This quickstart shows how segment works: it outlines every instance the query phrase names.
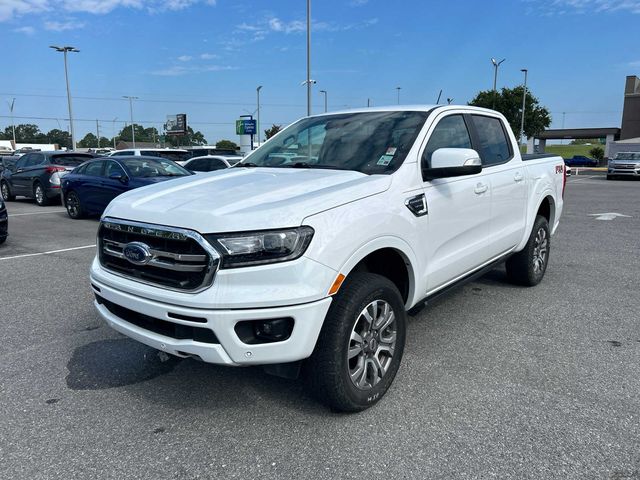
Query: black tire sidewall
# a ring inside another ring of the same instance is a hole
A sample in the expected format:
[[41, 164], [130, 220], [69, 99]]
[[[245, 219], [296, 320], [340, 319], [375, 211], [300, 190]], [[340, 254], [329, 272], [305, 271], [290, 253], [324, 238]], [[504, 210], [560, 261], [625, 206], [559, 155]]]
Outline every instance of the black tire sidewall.
[[[67, 194], [66, 199], [66, 209], [68, 214], [70, 218], [74, 219], [78, 219], [81, 218], [83, 212], [79, 197], [78, 196], [74, 191], [72, 191]], [[70, 213], [69, 208], [69, 198], [71, 197], [74, 196], [76, 200], [77, 207], [77, 212], [75, 216]]]
[[[0, 185], [0, 194], [2, 197], [4, 201], [11, 201], [12, 197], [10, 189], [7, 183], [3, 181]], [[4, 193], [5, 187], [7, 192], [7, 196], [5, 197]]]
[[[46, 194], [44, 190], [44, 187], [38, 182], [36, 183], [35, 183], [33, 187], [33, 191], [34, 199], [37, 205], [41, 206], [45, 206], [47, 205], [47, 201]], [[42, 202], [39, 202], [37, 198], [37, 194], [36, 194], [38, 187], [42, 190], [43, 198]]]

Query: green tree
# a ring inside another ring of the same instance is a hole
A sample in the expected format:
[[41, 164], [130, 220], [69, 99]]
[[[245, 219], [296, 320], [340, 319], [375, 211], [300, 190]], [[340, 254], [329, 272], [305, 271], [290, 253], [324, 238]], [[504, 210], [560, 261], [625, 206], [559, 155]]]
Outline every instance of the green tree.
[[589, 150], [589, 154], [595, 159], [600, 161], [604, 159], [604, 149], [601, 147], [595, 147]]
[[[21, 143], [46, 143], [47, 139], [46, 135], [40, 131], [38, 126], [34, 124], [20, 124], [15, 126], [16, 142]], [[12, 128], [13, 127], [9, 126], [4, 129], [3, 135], [4, 139], [13, 139]]]
[[216, 144], [216, 148], [223, 149], [229, 149], [238, 150], [239, 146], [234, 142], [229, 140], [224, 139], [219, 141]]
[[71, 147], [71, 141], [70, 134], [66, 131], [58, 129], [53, 129], [46, 133], [47, 143], [57, 144], [62, 147]]
[[280, 125], [273, 124], [269, 129], [265, 129], [264, 131], [266, 139], [270, 138], [279, 132], [282, 128], [282, 126]]
[[[470, 105], [487, 108], [492, 108], [495, 99], [495, 109], [506, 117], [516, 137], [518, 136], [520, 131], [521, 117], [520, 111], [522, 106], [523, 92], [523, 87], [519, 86], [512, 89], [504, 88], [499, 92], [488, 90], [479, 92], [474, 99], [469, 102]], [[527, 89], [526, 104], [526, 109], [524, 127], [524, 132], [526, 137], [531, 137], [539, 134], [547, 128], [551, 123], [551, 117], [548, 109], [540, 105], [538, 99]]]
[[203, 134], [199, 131], [194, 131], [189, 125], [187, 128], [187, 135], [182, 136], [168, 135], [166, 137], [166, 143], [173, 146], [186, 145], [207, 145], [207, 141]]
[[111, 147], [113, 146], [113, 142], [111, 139], [104, 137], [101, 136], [99, 146], [102, 147]]
[[78, 143], [77, 141], [77, 146], [80, 148], [96, 148], [98, 144], [96, 135], [92, 134], [94, 133], [88, 132]]
[[[134, 123], [133, 125], [135, 133], [136, 142], [152, 142], [157, 141], [158, 133], [157, 129], [154, 127], [147, 128], [145, 129], [142, 125]], [[117, 135], [117, 139], [123, 141], [132, 142], [132, 137], [131, 124], [123, 128]]]

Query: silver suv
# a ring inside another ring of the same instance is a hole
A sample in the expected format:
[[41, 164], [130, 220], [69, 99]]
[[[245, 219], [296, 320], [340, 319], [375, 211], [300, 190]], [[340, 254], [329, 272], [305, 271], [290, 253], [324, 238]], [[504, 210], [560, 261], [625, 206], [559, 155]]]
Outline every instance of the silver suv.
[[640, 177], [640, 152], [619, 152], [608, 163], [607, 180], [609, 180], [619, 176], [625, 176]]

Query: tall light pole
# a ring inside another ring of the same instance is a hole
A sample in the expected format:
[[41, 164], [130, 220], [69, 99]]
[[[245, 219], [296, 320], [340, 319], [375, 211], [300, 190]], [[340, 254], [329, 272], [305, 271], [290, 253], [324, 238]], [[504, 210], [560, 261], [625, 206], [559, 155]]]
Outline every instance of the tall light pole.
[[496, 87], [497, 89], [497, 80], [498, 70], [499, 66], [507, 59], [503, 59], [499, 61], [492, 57], [491, 61], [494, 67], [494, 71], [493, 94], [493, 98], [492, 109], [495, 109], [495, 105], [497, 92]]
[[118, 119], [118, 117], [115, 117], [112, 121], [113, 142], [113, 147], [115, 150], [116, 146], [116, 135], [117, 137], [115, 130], [115, 123]]
[[11, 102], [7, 102], [9, 106], [10, 112], [12, 129], [13, 139], [14, 149], [16, 149], [16, 144], [15, 127], [13, 113], [15, 101], [14, 97]]
[[135, 136], [135, 132], [133, 118], [133, 109], [132, 111], [133, 100], [138, 99], [138, 97], [132, 96], [124, 96], [122, 97], [129, 100], [130, 108], [130, 115], [131, 127], [133, 148], [136, 148]]
[[257, 92], [257, 140], [259, 146], [261, 142], [260, 137], [260, 91], [263, 87], [262, 86], [258, 86], [256, 90]]
[[311, 0], [307, 0], [307, 77], [306, 81], [307, 85], [307, 116], [311, 116], [311, 101], [312, 97], [311, 88], [312, 83], [311, 76]]
[[320, 93], [324, 95], [324, 111], [326, 114], [327, 110], [327, 91], [325, 90], [320, 90]]
[[396, 86], [397, 94], [397, 104], [400, 105], [400, 92], [401, 88], [399, 85], [397, 88]]
[[68, 105], [70, 128], [71, 139], [72, 145], [72, 149], [75, 150], [76, 148], [76, 141], [74, 131], [72, 111], [72, 102], [69, 83], [67, 61], [67, 53], [70, 52], [78, 53], [80, 51], [74, 47], [70, 46], [65, 46], [61, 47], [57, 46], [49, 46], [53, 49], [58, 52], [62, 52], [64, 56], [64, 62], [66, 85], [67, 91]]
[[523, 90], [522, 109], [521, 122], [520, 137], [521, 142], [524, 136], [524, 128], [525, 110], [526, 106], [527, 84], [527, 79], [528, 69], [520, 69], [522, 70], [520, 71], [524, 73], [524, 85]]

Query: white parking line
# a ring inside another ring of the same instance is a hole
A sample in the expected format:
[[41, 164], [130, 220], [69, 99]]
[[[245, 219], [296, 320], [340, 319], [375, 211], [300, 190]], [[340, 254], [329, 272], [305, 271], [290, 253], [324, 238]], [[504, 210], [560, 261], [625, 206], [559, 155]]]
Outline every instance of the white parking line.
[[7, 216], [12, 217], [28, 215], [37, 215], [42, 214], [59, 213], [66, 212], [66, 210], [50, 210], [48, 211], [36, 212], [18, 213], [14, 214], [10, 214]]
[[45, 255], [64, 252], [97, 247], [93, 243], [92, 245], [82, 246], [56, 250], [44, 252], [27, 254], [18, 255], [5, 257], [0, 257], [0, 261], [5, 260], [9, 260], [13, 259], [29, 257]]

